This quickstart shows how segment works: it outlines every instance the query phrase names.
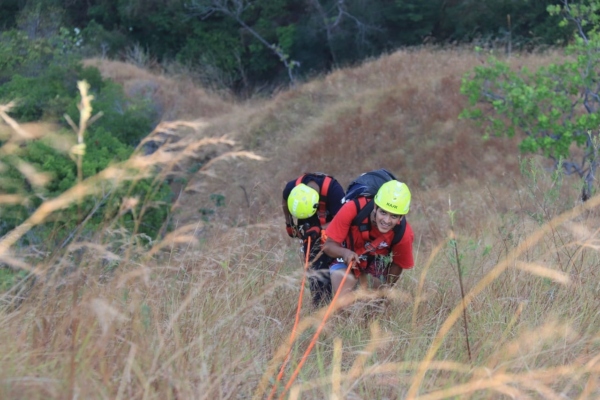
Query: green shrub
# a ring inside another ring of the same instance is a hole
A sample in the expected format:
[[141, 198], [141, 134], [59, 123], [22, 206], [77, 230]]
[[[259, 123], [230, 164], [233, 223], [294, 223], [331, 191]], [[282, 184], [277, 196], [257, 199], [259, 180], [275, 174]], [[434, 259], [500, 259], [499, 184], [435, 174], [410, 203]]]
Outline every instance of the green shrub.
[[10, 81], [0, 87], [0, 99], [6, 102], [10, 99], [17, 99], [17, 105], [13, 110], [13, 115], [21, 121], [32, 121], [39, 120], [43, 118], [57, 120], [60, 114], [73, 100], [71, 93], [75, 87], [69, 84], [75, 82], [67, 82], [61, 78], [68, 72], [61, 72], [59, 67], [55, 65], [49, 67], [47, 72], [38, 77], [27, 77], [20, 75], [14, 75]]
[[12, 76], [19, 73], [27, 77], [36, 70], [40, 70], [43, 65], [48, 63], [53, 57], [53, 52], [49, 43], [44, 40], [30, 40], [25, 33], [15, 30], [11, 30], [0, 34], [0, 85], [11, 79]]
[[[167, 216], [172, 194], [168, 184], [161, 182], [153, 185], [153, 180], [149, 178], [138, 181], [135, 185], [116, 188], [107, 183], [104, 196], [87, 198], [79, 204], [74, 204], [53, 216], [49, 222], [35, 227], [32, 232], [21, 241], [22, 245], [34, 245], [56, 246], [87, 217], [87, 220], [81, 231], [84, 235], [94, 233], [99, 227], [108, 222], [124, 228], [133, 233], [143, 233], [154, 239], [162, 227]], [[3, 235], [21, 223], [47, 199], [56, 197], [77, 183], [77, 165], [68, 155], [59, 152], [43, 140], [28, 142], [18, 153], [0, 158], [0, 162], [8, 167], [3, 176], [2, 187], [4, 193], [21, 194], [27, 197], [28, 201], [22, 204], [0, 207], [0, 235]], [[126, 160], [133, 153], [133, 147], [122, 143], [110, 133], [101, 128], [89, 132], [86, 138], [87, 146], [86, 153], [83, 157], [82, 168], [84, 179], [97, 174], [114, 162]], [[15, 167], [13, 162], [16, 156], [33, 166], [39, 171], [49, 174], [51, 178], [48, 184], [42, 188], [32, 187], [26, 179]], [[133, 213], [129, 213], [116, 219], [124, 197], [136, 197], [141, 200]], [[139, 225], [133, 220], [132, 215], [141, 217]], [[144, 205], [148, 209], [141, 215]]]
[[[135, 146], [151, 131], [158, 121], [158, 113], [149, 99], [139, 96], [129, 99], [124, 93], [122, 87], [113, 82], [103, 81], [100, 86], [92, 86], [91, 91], [94, 95], [93, 108], [95, 113], [101, 112], [104, 114], [89, 129], [90, 133], [100, 129], [110, 133], [121, 142], [130, 146]], [[70, 103], [67, 109], [67, 113], [77, 124], [79, 120], [79, 112], [77, 108], [78, 98]]]
[[[93, 113], [103, 113], [85, 132], [86, 153], [82, 159], [81, 169], [84, 179], [97, 174], [111, 163], [126, 160], [132, 153], [136, 145], [152, 130], [158, 115], [150, 100], [143, 97], [127, 97], [120, 85], [102, 78], [97, 68], [81, 66], [79, 38], [75, 34], [61, 28], [57, 35], [41, 39], [31, 39], [24, 33], [14, 30], [0, 34], [0, 104], [17, 99], [17, 104], [11, 111], [11, 116], [21, 122], [43, 120], [58, 122], [73, 136], [64, 114], [68, 115], [75, 124], [79, 123], [79, 103], [81, 98], [77, 89], [77, 82], [84, 79], [90, 86], [89, 92], [93, 95]], [[170, 191], [165, 183], [154, 184], [149, 179], [137, 182], [133, 188], [106, 188], [108, 195], [101, 198], [88, 198], [52, 216], [52, 220], [34, 228], [21, 240], [23, 245], [34, 243], [45, 246], [57, 245], [88, 217], [80, 233], [92, 233], [107, 220], [121, 225], [133, 233], [144, 233], [154, 238], [163, 226], [167, 214]], [[0, 206], [0, 236], [23, 222], [46, 199], [52, 199], [77, 184], [77, 163], [68, 155], [58, 151], [47, 140], [36, 140], [21, 145], [16, 153], [5, 153], [0, 159], [5, 171], [0, 182], [3, 194], [22, 194], [27, 200], [20, 204]], [[51, 176], [48, 184], [43, 187], [34, 187], [17, 168], [17, 162], [26, 163]], [[121, 201], [124, 196], [141, 198], [138, 209], [114, 219], [118, 214]], [[132, 215], [143, 219], [134, 222]]]
[[27, 276], [27, 272], [22, 270], [21, 271], [17, 271], [4, 267], [0, 267], [0, 292], [4, 292], [23, 279]]
[[108, 30], [94, 20], [92, 20], [81, 30], [82, 46], [82, 51], [84, 55], [98, 56], [98, 54], [109, 57], [113, 57], [117, 56], [118, 52], [123, 50], [130, 44], [125, 34], [116, 30]]

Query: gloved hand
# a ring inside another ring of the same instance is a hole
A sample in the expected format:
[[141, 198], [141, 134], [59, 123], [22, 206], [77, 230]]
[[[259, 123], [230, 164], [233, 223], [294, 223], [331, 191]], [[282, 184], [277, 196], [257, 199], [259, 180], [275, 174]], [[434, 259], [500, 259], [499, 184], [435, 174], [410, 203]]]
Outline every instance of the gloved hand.
[[291, 224], [287, 223], [286, 224], [286, 231], [288, 235], [292, 238], [298, 237], [298, 235], [297, 230], [294, 229]]
[[303, 237], [302, 237], [304, 241], [307, 241], [310, 236], [311, 239], [311, 243], [314, 245], [320, 239], [321, 235], [321, 228], [318, 226], [314, 226], [304, 230], [303, 235]]

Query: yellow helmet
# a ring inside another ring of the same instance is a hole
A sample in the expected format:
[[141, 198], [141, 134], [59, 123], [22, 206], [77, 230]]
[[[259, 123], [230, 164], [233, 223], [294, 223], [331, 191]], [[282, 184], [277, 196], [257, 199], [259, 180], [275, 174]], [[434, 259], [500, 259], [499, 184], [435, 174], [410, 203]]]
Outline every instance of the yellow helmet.
[[374, 199], [376, 205], [382, 209], [392, 214], [400, 215], [404, 215], [409, 212], [411, 197], [410, 191], [406, 184], [403, 183], [396, 180], [392, 180], [383, 184], [379, 189]]
[[291, 191], [287, 201], [289, 212], [295, 217], [299, 219], [305, 219], [310, 217], [316, 213], [319, 201], [319, 195], [317, 191], [305, 184], [299, 184]]

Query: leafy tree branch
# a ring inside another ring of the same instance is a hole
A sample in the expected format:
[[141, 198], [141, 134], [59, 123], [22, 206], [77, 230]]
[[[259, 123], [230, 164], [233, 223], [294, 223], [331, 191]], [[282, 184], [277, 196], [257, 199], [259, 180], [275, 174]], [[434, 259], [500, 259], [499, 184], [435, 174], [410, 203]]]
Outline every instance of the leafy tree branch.
[[345, 0], [337, 0], [329, 7], [325, 7], [320, 0], [309, 0], [317, 12], [322, 22], [326, 34], [327, 44], [332, 60], [335, 65], [339, 64], [338, 58], [335, 51], [333, 43], [336, 37], [336, 33], [342, 30], [342, 23], [346, 20], [350, 20], [354, 23], [356, 30], [358, 43], [364, 44], [366, 33], [371, 30], [381, 31], [381, 29], [370, 25], [364, 22], [349, 11]]
[[300, 63], [290, 58], [290, 56], [283, 51], [282, 47], [278, 44], [270, 43], [259, 33], [245, 22], [242, 15], [248, 8], [252, 6], [251, 2], [244, 0], [193, 0], [187, 5], [193, 14], [205, 19], [216, 13], [222, 14], [234, 20], [261, 43], [275, 54], [284, 65], [287, 71], [290, 82], [294, 85], [297, 80], [294, 73], [295, 68], [299, 67]]
[[[564, 18], [560, 25], [574, 24], [575, 40], [566, 49], [565, 62], [545, 66], [534, 72], [524, 69], [517, 72], [511, 70], [507, 64], [493, 57], [488, 60], [488, 64], [477, 68], [463, 78], [461, 92], [469, 97], [469, 106], [461, 116], [476, 119], [486, 124], [485, 134], [505, 135], [511, 137], [518, 133], [525, 134], [519, 149], [525, 153], [541, 153], [554, 161], [554, 167], [563, 169], [566, 174], [577, 174], [584, 182], [581, 198], [585, 201], [591, 197], [599, 163], [598, 155], [600, 144], [600, 36], [597, 30], [599, 20], [595, 12], [600, 8], [600, 0], [591, 0], [588, 5], [580, 3], [574, 8], [568, 0], [564, 0], [561, 6], [548, 6], [550, 14], [562, 14]], [[574, 147], [583, 150], [574, 152]]]

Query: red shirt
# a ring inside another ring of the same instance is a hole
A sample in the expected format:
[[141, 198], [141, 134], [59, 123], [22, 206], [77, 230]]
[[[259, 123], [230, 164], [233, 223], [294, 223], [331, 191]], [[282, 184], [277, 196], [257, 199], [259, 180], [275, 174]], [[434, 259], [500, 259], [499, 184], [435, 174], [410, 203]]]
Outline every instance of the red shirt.
[[[347, 248], [351, 248], [348, 244], [350, 240], [349, 233], [351, 229], [354, 245], [354, 250], [359, 256], [365, 253], [365, 241], [362, 234], [359, 230], [358, 226], [351, 226], [352, 222], [358, 213], [354, 201], [345, 203], [330, 223], [326, 230], [327, 237]], [[414, 233], [409, 223], [407, 221], [405, 232], [401, 240], [393, 247], [391, 252], [393, 263], [404, 269], [410, 269], [414, 267], [414, 261], [412, 251], [412, 246], [414, 239]], [[383, 240], [376, 250], [367, 253], [386, 255], [390, 254], [388, 246], [392, 241], [394, 236], [394, 231], [392, 230], [384, 234], [380, 232], [375, 224], [371, 224], [371, 229], [369, 233], [371, 241], [373, 242], [383, 235]]]

